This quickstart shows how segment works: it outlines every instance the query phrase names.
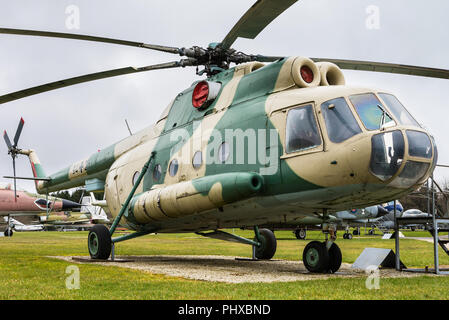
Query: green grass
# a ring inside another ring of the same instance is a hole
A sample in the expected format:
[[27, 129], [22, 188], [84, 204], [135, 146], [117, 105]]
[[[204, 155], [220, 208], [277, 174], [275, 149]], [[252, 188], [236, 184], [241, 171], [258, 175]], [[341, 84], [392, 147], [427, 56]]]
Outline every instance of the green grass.
[[[368, 290], [365, 286], [366, 277], [354, 278], [302, 281], [283, 283], [253, 283], [231, 284], [189, 280], [122, 268], [85, 264], [79, 264], [81, 286], [80, 290], [68, 290], [65, 286], [67, 262], [45, 257], [59, 255], [87, 255], [87, 232], [37, 232], [33, 233], [15, 233], [12, 238], [0, 238], [0, 299], [205, 299], [448, 299], [443, 289], [449, 284], [449, 277], [438, 277], [424, 276], [413, 278], [382, 278], [380, 284], [382, 290]], [[193, 234], [157, 234], [118, 243], [116, 247], [116, 255], [214, 255], [242, 256], [251, 257], [251, 248], [245, 245], [204, 238]], [[408, 266], [422, 267], [433, 265], [432, 244], [421, 241], [401, 239], [401, 260]], [[340, 231], [338, 243], [343, 253], [343, 262], [353, 263], [365, 247], [394, 248], [394, 240], [380, 240], [380, 237], [357, 236], [352, 240], [342, 240]], [[308, 241], [296, 240], [290, 231], [277, 231], [278, 247], [275, 259], [298, 260], [305, 245], [311, 240], [324, 238], [320, 232], [308, 232]], [[239, 235], [252, 238], [253, 232], [236, 230]], [[440, 254], [440, 264], [449, 264], [449, 257]]]

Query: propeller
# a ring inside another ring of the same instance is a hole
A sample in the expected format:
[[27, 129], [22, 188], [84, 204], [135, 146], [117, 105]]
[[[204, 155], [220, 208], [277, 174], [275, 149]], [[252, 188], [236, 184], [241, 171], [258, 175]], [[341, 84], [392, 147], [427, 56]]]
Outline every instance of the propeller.
[[[41, 85], [0, 96], [0, 104], [5, 103], [37, 94], [81, 83], [133, 73], [172, 68], [192, 66], [197, 66], [197, 74], [210, 76], [229, 68], [231, 63], [239, 64], [253, 61], [266, 62], [272, 62], [284, 58], [280, 56], [274, 56], [254, 55], [238, 52], [231, 47], [238, 38], [254, 39], [273, 21], [286, 10], [299, 0], [258, 0], [239, 20], [220, 43], [212, 43], [206, 48], [195, 46], [188, 48], [182, 48], [95, 36], [55, 32], [5, 28], [0, 28], [0, 34], [5, 34], [48, 37], [98, 42], [136, 47], [164, 52], [178, 55], [187, 58], [177, 61], [141, 67], [128, 67], [99, 72], [75, 77]], [[343, 69], [394, 73], [438, 78], [449, 79], [449, 70], [385, 63], [363, 61], [314, 58], [315, 62], [324, 61], [333, 62]], [[204, 66], [204, 70], [198, 71], [198, 66]]]
[[4, 139], [6, 144], [8, 148], [8, 154], [10, 154], [12, 158], [13, 168], [14, 190], [15, 202], [17, 202], [16, 180], [16, 174], [15, 159], [20, 151], [21, 150], [17, 147], [20, 136], [24, 125], [24, 121], [23, 118], [21, 118], [13, 140], [14, 144], [12, 144], [6, 131], [5, 129], [4, 134]]

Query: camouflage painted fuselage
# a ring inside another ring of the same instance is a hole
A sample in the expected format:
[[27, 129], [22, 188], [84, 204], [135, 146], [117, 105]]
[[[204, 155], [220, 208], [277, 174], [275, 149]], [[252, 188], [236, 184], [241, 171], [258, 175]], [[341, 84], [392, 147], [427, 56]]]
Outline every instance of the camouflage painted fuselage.
[[[296, 58], [292, 57], [266, 65], [253, 63], [237, 66], [207, 79], [221, 84], [220, 92], [211, 105], [203, 109], [192, 108], [192, 94], [196, 83], [178, 95], [165, 111], [157, 123], [49, 177], [51, 181], [38, 183], [39, 192], [54, 191], [84, 185], [91, 190], [104, 189], [108, 206], [113, 216], [117, 215], [133, 186], [133, 181], [149, 158], [152, 151], [156, 154], [120, 224], [136, 230], [153, 230], [159, 232], [178, 232], [208, 230], [229, 227], [245, 227], [273, 222], [284, 222], [300, 216], [317, 216], [326, 211], [331, 212], [372, 205], [398, 198], [414, 189], [430, 175], [436, 158], [434, 144], [431, 158], [418, 158], [410, 156], [406, 150], [400, 168], [390, 179], [382, 180], [371, 173], [370, 166], [372, 155], [372, 136], [383, 132], [400, 131], [405, 140], [405, 149], [409, 147], [405, 131], [409, 129], [424, 132], [423, 128], [404, 126], [396, 118], [396, 125], [378, 130], [367, 130], [360, 119], [355, 116], [361, 132], [340, 143], [334, 143], [329, 139], [326, 125], [320, 107], [324, 101], [361, 93], [378, 93], [373, 89], [336, 85], [301, 88], [297, 85], [295, 65]], [[321, 144], [295, 152], [286, 152], [286, 121], [289, 110], [305, 105], [312, 105], [321, 140]], [[398, 177], [410, 159], [428, 164], [428, 169], [410, 184], [398, 183]], [[45, 176], [38, 159], [33, 151], [30, 158], [36, 176]], [[177, 164], [174, 176], [170, 174], [170, 165], [175, 159]], [[201, 157], [193, 159], [197, 151], [201, 151]], [[222, 142], [228, 143], [223, 151]]]

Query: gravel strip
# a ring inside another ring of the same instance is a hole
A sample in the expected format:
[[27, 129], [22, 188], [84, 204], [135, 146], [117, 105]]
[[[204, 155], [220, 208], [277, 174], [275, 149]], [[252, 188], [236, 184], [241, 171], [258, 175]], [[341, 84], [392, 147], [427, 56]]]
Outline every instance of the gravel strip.
[[[234, 257], [222, 256], [188, 256], [180, 255], [172, 256], [163, 255], [159, 256], [117, 256], [115, 261], [93, 261], [85, 256], [72, 257], [68, 256], [53, 256], [50, 258], [55, 258], [74, 263], [86, 263], [134, 269], [152, 273], [195, 280], [231, 283], [285, 282], [314, 280], [334, 278], [368, 277], [364, 271], [352, 269], [351, 264], [343, 263], [339, 271], [334, 274], [312, 274], [308, 272], [302, 262], [298, 261], [277, 260], [261, 261], [253, 261], [243, 258], [245, 260], [238, 260]], [[382, 269], [380, 272], [380, 277], [408, 277], [419, 276], [419, 274], [398, 272], [393, 269]]]

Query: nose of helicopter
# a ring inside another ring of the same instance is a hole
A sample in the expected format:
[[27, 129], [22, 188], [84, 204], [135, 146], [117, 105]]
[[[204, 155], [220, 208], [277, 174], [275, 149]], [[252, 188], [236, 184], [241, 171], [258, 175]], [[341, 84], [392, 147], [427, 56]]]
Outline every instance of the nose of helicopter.
[[386, 182], [390, 186], [400, 188], [408, 188], [426, 180], [430, 175], [435, 167], [437, 159], [437, 150], [435, 144], [426, 132], [415, 130], [406, 129], [404, 130], [395, 130], [373, 135], [371, 139], [371, 149], [370, 170], [372, 174], [382, 181]]

